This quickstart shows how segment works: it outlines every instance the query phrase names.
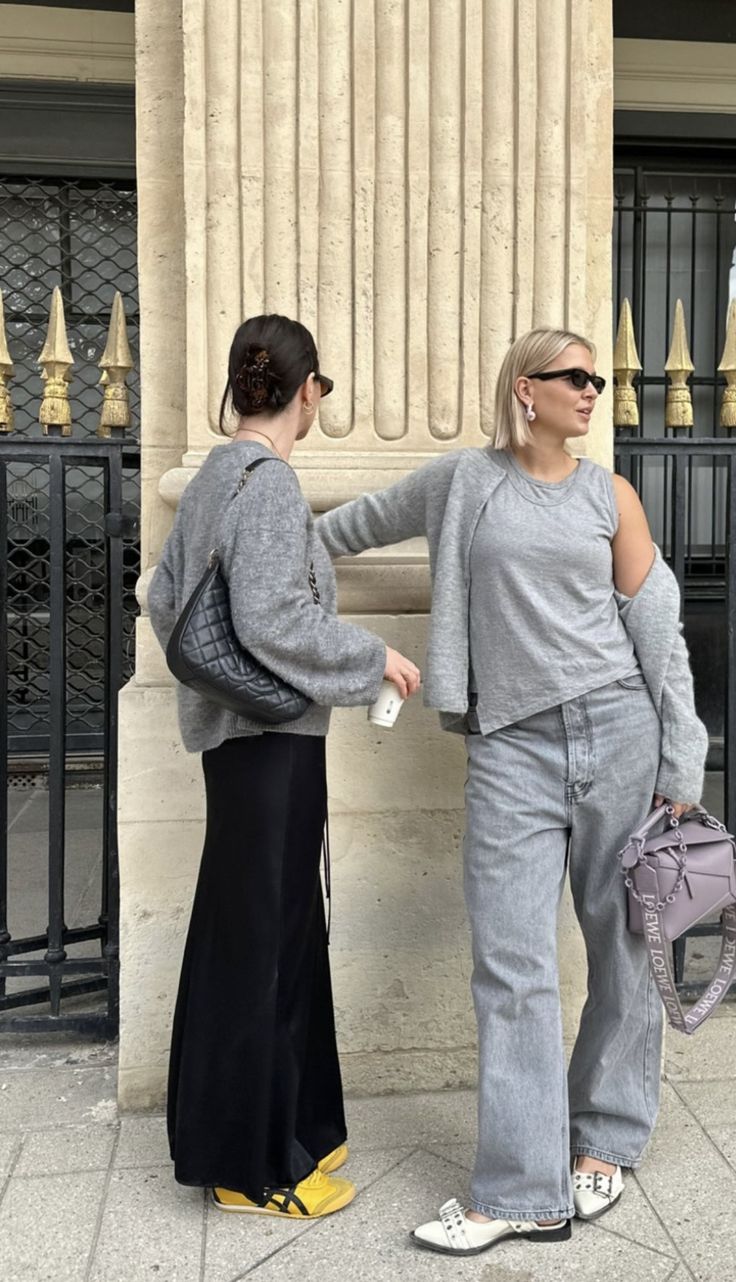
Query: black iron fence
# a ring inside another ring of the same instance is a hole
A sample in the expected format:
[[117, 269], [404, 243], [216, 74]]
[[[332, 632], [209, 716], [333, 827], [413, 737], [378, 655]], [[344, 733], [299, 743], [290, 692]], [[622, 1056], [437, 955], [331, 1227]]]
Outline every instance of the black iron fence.
[[[0, 1027], [27, 1030], [55, 1027], [113, 1035], [117, 1026], [118, 995], [117, 754], [117, 694], [125, 678], [125, 546], [135, 546], [135, 524], [122, 499], [125, 469], [139, 467], [135, 444], [125, 440], [79, 442], [59, 439], [32, 441], [0, 440], [0, 544], [7, 552], [0, 560], [0, 627], [9, 644], [0, 648]], [[617, 469], [630, 479], [644, 499], [654, 534], [679, 581], [683, 597], [684, 625], [694, 671], [697, 704], [711, 735], [710, 769], [724, 778], [719, 808], [728, 826], [736, 823], [736, 440], [694, 437], [685, 439], [618, 438], [615, 447]], [[23, 890], [24, 868], [11, 868], [7, 836], [8, 763], [20, 743], [27, 746], [31, 732], [48, 759], [48, 804], [47, 914], [31, 934], [14, 930], [11, 880]], [[96, 920], [67, 926], [65, 910], [66, 871], [76, 851], [67, 849], [65, 816], [67, 772], [73, 753], [88, 750], [92, 734], [103, 761], [103, 819], [96, 860], [100, 910]], [[685, 995], [699, 990], [683, 976], [687, 939], [676, 945], [676, 975]], [[80, 1012], [80, 997], [105, 992], [105, 1008]], [[101, 496], [98, 512], [92, 514], [82, 478], [93, 478], [91, 490]], [[16, 1014], [19, 1008], [48, 1005], [49, 1014]], [[717, 933], [718, 924], [705, 924], [687, 936]]]
[[[69, 347], [75, 363], [69, 373], [75, 438], [94, 441], [100, 418], [99, 362], [105, 348], [116, 289], [125, 295], [126, 329], [134, 364], [127, 377], [133, 425], [137, 424], [140, 392], [138, 371], [139, 327], [137, 268], [137, 191], [133, 180], [0, 174], [0, 289], [3, 293], [6, 333], [14, 368], [11, 392], [15, 408], [12, 441], [41, 439], [38, 406], [44, 386], [38, 364], [48, 324], [51, 288], [60, 287]], [[14, 462], [7, 475], [8, 589], [9, 740], [11, 752], [33, 769], [48, 751], [49, 646], [48, 591], [49, 466], [40, 454]], [[100, 467], [80, 463], [66, 472], [66, 570], [69, 635], [68, 749], [93, 756], [102, 753], [104, 732], [101, 603], [104, 590], [104, 497]], [[123, 538], [124, 676], [131, 676], [134, 664], [135, 586], [139, 571], [139, 549], [135, 537]], [[134, 426], [124, 456], [122, 478], [125, 513], [132, 518], [140, 508], [140, 478]]]
[[[135, 527], [122, 499], [125, 468], [138, 468], [137, 444], [123, 439], [79, 443], [60, 439], [25, 441], [10, 438], [0, 442], [0, 545], [6, 552], [0, 565], [0, 628], [10, 643], [0, 649], [0, 1028], [31, 1031], [53, 1027], [113, 1036], [118, 1028], [117, 697], [125, 676], [124, 582], [126, 541], [134, 546]], [[10, 883], [25, 891], [24, 867], [10, 867], [8, 840], [8, 765], [18, 733], [25, 750], [31, 733], [48, 758], [48, 817], [47, 914], [32, 934], [15, 934]], [[103, 820], [93, 867], [99, 880], [99, 914], [94, 921], [67, 927], [65, 909], [66, 871], [76, 851], [66, 849], [67, 772], [72, 752], [88, 749], [90, 733], [101, 752], [103, 775]], [[85, 492], [79, 478], [89, 478], [101, 508], [96, 521], [78, 497]], [[105, 991], [105, 1009], [80, 1010], [78, 998]], [[49, 1014], [14, 1014], [19, 1008], [48, 1004]]]

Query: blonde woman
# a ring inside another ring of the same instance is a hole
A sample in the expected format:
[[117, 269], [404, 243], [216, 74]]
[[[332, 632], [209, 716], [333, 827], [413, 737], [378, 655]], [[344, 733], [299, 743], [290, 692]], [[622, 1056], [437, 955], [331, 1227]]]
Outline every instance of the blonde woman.
[[[498, 379], [494, 438], [488, 448], [450, 452], [384, 492], [363, 497], [320, 518], [318, 531], [333, 557], [423, 534], [429, 538], [433, 591], [425, 680], [425, 703], [439, 710], [444, 727], [465, 733], [468, 756], [464, 874], [474, 960], [472, 986], [479, 1036], [479, 1130], [469, 1206], [447, 1201], [436, 1219], [413, 1231], [416, 1245], [454, 1255], [476, 1254], [510, 1238], [549, 1243], [569, 1238], [571, 1217], [594, 1219], [613, 1208], [623, 1190], [622, 1169], [638, 1166], [657, 1115], [662, 1016], [642, 940], [627, 933], [625, 899], [615, 853], [661, 795], [680, 812], [700, 799], [707, 735], [695, 712], [687, 653], [680, 633], [677, 583], [655, 548], [637, 494], [626, 481], [587, 459], [573, 457], [565, 443], [585, 438], [604, 380], [596, 373], [594, 347], [584, 336], [539, 328], [516, 340], [507, 354]], [[567, 1076], [565, 1072], [556, 953], [557, 908], [567, 870], [587, 950], [589, 992]]]

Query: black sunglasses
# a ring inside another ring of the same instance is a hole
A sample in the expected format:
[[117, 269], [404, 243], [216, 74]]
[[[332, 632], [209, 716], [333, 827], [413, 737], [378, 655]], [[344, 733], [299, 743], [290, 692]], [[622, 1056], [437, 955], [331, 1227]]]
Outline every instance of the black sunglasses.
[[597, 394], [601, 394], [606, 386], [606, 381], [603, 377], [596, 374], [591, 374], [583, 368], [577, 367], [569, 369], [545, 371], [529, 374], [525, 377], [547, 381], [566, 377], [577, 390], [584, 390], [590, 382]]
[[322, 397], [327, 396], [333, 389], [334, 385], [334, 381], [328, 377], [316, 371], [314, 375], [315, 380], [320, 384]]

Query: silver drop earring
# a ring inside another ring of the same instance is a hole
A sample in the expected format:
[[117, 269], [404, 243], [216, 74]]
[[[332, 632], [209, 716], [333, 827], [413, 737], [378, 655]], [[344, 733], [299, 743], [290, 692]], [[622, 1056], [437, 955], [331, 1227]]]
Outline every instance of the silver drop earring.
[[533, 408], [533, 403], [530, 403], [525, 406], [525, 415], [528, 423], [530, 423], [534, 421], [536, 417], [536, 414]]

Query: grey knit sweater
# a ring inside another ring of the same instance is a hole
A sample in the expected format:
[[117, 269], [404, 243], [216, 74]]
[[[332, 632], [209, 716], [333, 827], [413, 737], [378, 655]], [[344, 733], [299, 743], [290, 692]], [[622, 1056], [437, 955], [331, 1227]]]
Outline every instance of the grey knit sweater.
[[[332, 556], [350, 555], [425, 534], [428, 540], [433, 587], [427, 653], [423, 673], [425, 704], [439, 711], [444, 728], [461, 732], [468, 728], [470, 552], [478, 521], [496, 487], [503, 482], [507, 472], [494, 457], [494, 449], [457, 449], [437, 458], [382, 492], [367, 494], [320, 517], [315, 526]], [[708, 735], [695, 710], [689, 660], [680, 625], [679, 592], [676, 580], [657, 550], [650, 573], [634, 599], [615, 594], [621, 617], [632, 642], [663, 726], [662, 751], [656, 790], [676, 801], [697, 802], [701, 796]]]
[[[377, 696], [385, 669], [386, 645], [378, 636], [336, 618], [336, 582], [330, 559], [315, 532], [311, 513], [292, 468], [275, 458], [266, 447], [250, 441], [235, 441], [212, 450], [185, 491], [147, 594], [151, 621], [159, 642], [165, 649], [178, 614], [204, 572], [212, 547], [220, 549], [222, 570], [228, 583], [233, 624], [241, 644], [266, 666], [315, 701], [302, 718], [267, 730], [323, 736], [328, 730], [330, 706], [370, 704]], [[177, 684], [179, 720], [184, 746], [192, 753], [214, 748], [228, 738], [264, 733], [264, 725], [233, 714]], [[243, 469], [258, 456], [273, 460], [258, 467], [238, 496], [234, 497]], [[316, 606], [307, 578], [313, 561], [322, 604]]]

